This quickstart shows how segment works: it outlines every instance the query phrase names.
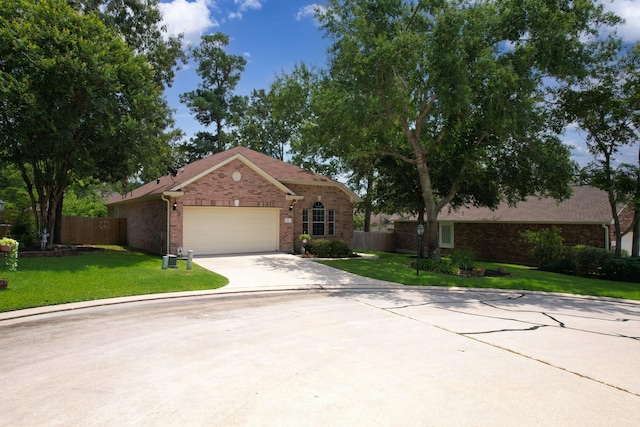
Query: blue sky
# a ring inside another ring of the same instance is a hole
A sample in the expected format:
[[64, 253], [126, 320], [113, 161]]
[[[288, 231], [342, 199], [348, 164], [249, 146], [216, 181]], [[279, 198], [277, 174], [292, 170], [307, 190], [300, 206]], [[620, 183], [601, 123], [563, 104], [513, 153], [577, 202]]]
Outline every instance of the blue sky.
[[[267, 88], [277, 74], [291, 71], [295, 65], [304, 62], [308, 65], [325, 66], [326, 50], [329, 45], [313, 16], [314, 7], [322, 7], [323, 1], [316, 3], [311, 0], [160, 0], [164, 21], [170, 34], [184, 33], [185, 42], [197, 44], [201, 35], [221, 32], [230, 36], [230, 43], [227, 49], [228, 53], [245, 56], [247, 64], [236, 91], [242, 95], [249, 95], [252, 89]], [[173, 85], [166, 93], [168, 102], [175, 111], [176, 126], [184, 131], [189, 139], [197, 131], [205, 130], [178, 99], [179, 94], [195, 89], [199, 81], [194, 64], [189, 64], [178, 73]], [[617, 30], [625, 42], [633, 43], [640, 39], [640, 0], [604, 0], [605, 7], [623, 17], [628, 22]], [[592, 159], [584, 144], [584, 135], [569, 131], [565, 137], [565, 142], [575, 147], [572, 152], [575, 160], [583, 165]], [[637, 147], [626, 147], [621, 160], [633, 163], [637, 162]]]
[[[309, 65], [324, 65], [328, 43], [323, 37], [313, 15], [314, 4], [304, 0], [163, 0], [161, 5], [167, 29], [171, 33], [184, 33], [186, 42], [197, 43], [201, 35], [221, 32], [230, 36], [230, 42], [226, 52], [246, 57], [247, 64], [237, 88], [237, 93], [248, 96], [253, 89], [267, 88], [274, 79], [276, 75], [291, 71], [295, 65], [304, 62]], [[189, 111], [178, 99], [179, 94], [195, 89], [200, 80], [195, 71], [196, 64], [189, 64], [178, 73], [173, 85], [166, 93], [170, 105], [178, 111], [174, 114], [177, 126], [190, 136], [196, 132], [205, 129], [191, 115]]]

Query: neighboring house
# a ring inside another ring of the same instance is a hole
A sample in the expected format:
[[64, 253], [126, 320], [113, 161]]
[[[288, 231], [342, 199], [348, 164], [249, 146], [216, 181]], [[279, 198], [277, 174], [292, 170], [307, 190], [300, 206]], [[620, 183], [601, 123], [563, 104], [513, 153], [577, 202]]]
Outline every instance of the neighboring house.
[[[495, 211], [485, 208], [463, 208], [453, 211], [443, 210], [438, 217], [440, 246], [442, 253], [447, 253], [454, 248], [469, 250], [473, 252], [478, 260], [530, 264], [535, 262], [530, 256], [531, 245], [525, 242], [521, 235], [522, 231], [529, 230], [536, 231], [554, 226], [560, 228], [564, 246], [581, 244], [610, 249], [615, 245], [615, 230], [609, 202], [606, 192], [590, 186], [572, 186], [573, 193], [570, 199], [560, 202], [552, 198], [531, 197], [512, 208], [503, 202]], [[396, 236], [396, 250], [400, 252], [415, 252], [417, 243], [416, 230], [416, 221], [396, 221], [394, 225]], [[631, 224], [633, 214], [632, 210], [623, 206], [619, 211], [622, 232]], [[623, 249], [630, 251], [630, 239], [623, 241]]]
[[107, 205], [110, 216], [127, 218], [128, 245], [155, 253], [185, 254], [192, 249], [196, 255], [276, 251], [293, 252], [300, 249], [299, 234], [308, 232], [313, 239], [322, 238], [343, 240], [352, 248], [353, 240], [353, 215], [354, 203], [360, 201], [358, 196], [341, 183], [243, 147], [237, 147], [194, 162], [172, 173], [144, 185], [126, 194], [112, 198]]

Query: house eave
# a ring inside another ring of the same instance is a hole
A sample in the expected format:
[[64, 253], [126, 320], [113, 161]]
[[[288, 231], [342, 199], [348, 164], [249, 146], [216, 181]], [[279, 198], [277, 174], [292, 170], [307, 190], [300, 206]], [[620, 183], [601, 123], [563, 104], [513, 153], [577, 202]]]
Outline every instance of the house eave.
[[[569, 225], [573, 224], [578, 225], [610, 225], [610, 220], [583, 220], [579, 221], [559, 220], [501, 220], [479, 219], [460, 219], [438, 218], [438, 222], [457, 223], [477, 223], [475, 224], [484, 223], [521, 224], [564, 224]], [[398, 220], [394, 220], [394, 222], [416, 222], [418, 219], [400, 219]]]
[[279, 181], [285, 184], [294, 185], [313, 186], [317, 186], [336, 187], [345, 193], [349, 198], [351, 203], [358, 203], [363, 201], [360, 197], [343, 184], [339, 182], [335, 181], [318, 181], [308, 180], [284, 179]]
[[293, 191], [291, 190], [282, 183], [276, 179], [243, 155], [238, 153], [204, 171], [184, 182], [172, 188], [171, 191], [175, 192], [180, 191], [187, 186], [218, 169], [219, 169], [227, 165], [236, 160], [238, 160], [242, 162], [255, 172], [286, 194], [293, 194]]
[[128, 197], [125, 195], [121, 195], [120, 198], [113, 199], [105, 203], [106, 206], [111, 206], [127, 204], [134, 203], [142, 202], [157, 199], [161, 199], [162, 193], [150, 193], [145, 195], [134, 197]]
[[184, 196], [184, 193], [181, 191], [166, 191], [162, 193], [163, 196], [170, 197], [180, 197]]

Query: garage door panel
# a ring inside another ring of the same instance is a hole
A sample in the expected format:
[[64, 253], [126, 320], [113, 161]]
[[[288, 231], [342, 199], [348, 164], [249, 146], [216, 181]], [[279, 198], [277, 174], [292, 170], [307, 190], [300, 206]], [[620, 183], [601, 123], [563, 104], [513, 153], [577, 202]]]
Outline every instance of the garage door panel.
[[218, 254], [277, 251], [279, 247], [279, 209], [267, 208], [240, 208], [204, 207], [185, 207], [183, 228], [184, 244], [184, 250], [193, 250], [195, 254]]

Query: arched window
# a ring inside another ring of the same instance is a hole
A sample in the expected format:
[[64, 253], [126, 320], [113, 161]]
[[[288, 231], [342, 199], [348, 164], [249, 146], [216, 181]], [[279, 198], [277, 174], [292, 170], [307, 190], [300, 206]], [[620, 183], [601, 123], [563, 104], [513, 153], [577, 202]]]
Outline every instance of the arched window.
[[313, 204], [312, 217], [312, 235], [317, 236], [325, 236], [325, 208], [322, 202], [317, 202]]

